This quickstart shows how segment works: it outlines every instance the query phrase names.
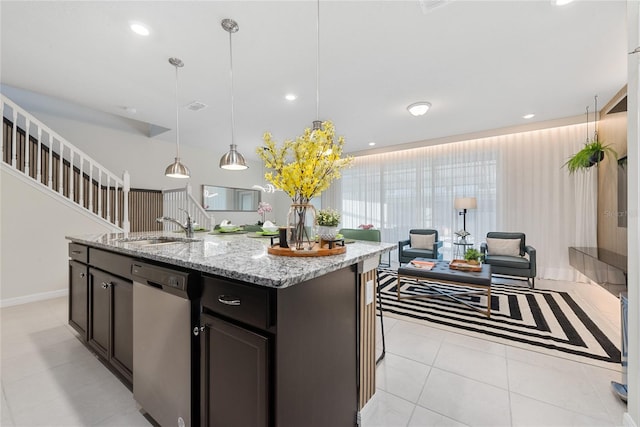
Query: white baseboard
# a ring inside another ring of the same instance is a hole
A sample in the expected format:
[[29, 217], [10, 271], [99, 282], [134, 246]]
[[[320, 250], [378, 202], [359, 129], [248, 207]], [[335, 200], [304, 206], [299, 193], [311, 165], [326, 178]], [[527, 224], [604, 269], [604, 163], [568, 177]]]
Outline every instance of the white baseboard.
[[34, 294], [19, 297], [4, 299], [0, 300], [0, 308], [8, 307], [18, 305], [34, 302], [56, 298], [66, 296], [68, 295], [68, 289], [66, 288], [64, 289]]
[[623, 427], [638, 427], [636, 423], [633, 420], [628, 412], [625, 412], [623, 415]]

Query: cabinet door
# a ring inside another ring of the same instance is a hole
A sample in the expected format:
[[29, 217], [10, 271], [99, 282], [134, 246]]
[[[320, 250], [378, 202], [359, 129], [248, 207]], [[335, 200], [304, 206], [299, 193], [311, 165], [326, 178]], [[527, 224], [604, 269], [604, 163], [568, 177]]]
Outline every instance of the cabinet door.
[[69, 261], [69, 323], [82, 337], [85, 341], [87, 338], [88, 306], [88, 284], [89, 282], [87, 265], [81, 263], [76, 261]]
[[133, 286], [131, 282], [118, 278], [113, 277], [111, 282], [112, 284], [111, 289], [113, 301], [112, 308], [112, 338], [110, 352], [110, 360], [119, 371], [129, 378], [132, 376], [133, 358]]
[[110, 313], [111, 275], [95, 269], [89, 268], [89, 313], [88, 336], [88, 341], [92, 348], [107, 360], [109, 358], [110, 338]]
[[254, 427], [269, 425], [268, 393], [269, 387], [269, 372], [268, 338], [214, 317], [203, 314], [201, 318], [205, 328], [202, 334], [202, 373], [201, 420], [203, 426], [231, 426]]

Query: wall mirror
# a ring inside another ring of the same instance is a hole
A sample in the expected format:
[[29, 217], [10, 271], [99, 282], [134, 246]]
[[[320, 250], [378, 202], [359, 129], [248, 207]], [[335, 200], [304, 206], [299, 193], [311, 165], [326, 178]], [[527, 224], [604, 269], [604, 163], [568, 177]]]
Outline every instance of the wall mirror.
[[217, 186], [203, 185], [203, 199], [202, 204], [205, 210], [210, 211], [256, 211], [261, 200], [261, 191], [250, 189], [234, 188]]

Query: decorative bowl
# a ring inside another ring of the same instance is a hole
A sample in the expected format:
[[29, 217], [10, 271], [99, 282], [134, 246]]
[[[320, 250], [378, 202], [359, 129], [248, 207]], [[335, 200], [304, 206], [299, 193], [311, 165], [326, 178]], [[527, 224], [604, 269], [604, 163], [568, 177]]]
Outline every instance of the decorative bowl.
[[238, 227], [237, 225], [227, 224], [225, 225], [220, 225], [220, 229], [223, 231], [234, 231], [238, 229]]
[[265, 232], [273, 233], [278, 231], [279, 230], [278, 226], [272, 225], [274, 226], [262, 226], [262, 230]]

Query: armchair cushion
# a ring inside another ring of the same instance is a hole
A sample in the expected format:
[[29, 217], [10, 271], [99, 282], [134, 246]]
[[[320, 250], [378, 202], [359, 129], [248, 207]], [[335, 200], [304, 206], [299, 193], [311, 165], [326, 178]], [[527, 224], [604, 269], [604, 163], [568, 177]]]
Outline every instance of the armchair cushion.
[[424, 249], [433, 250], [433, 245], [435, 242], [435, 234], [414, 234], [410, 233], [410, 242], [411, 248], [416, 249]]
[[490, 238], [486, 238], [488, 251], [491, 256], [511, 256], [515, 257], [520, 256], [520, 249], [521, 239], [512, 239]]

